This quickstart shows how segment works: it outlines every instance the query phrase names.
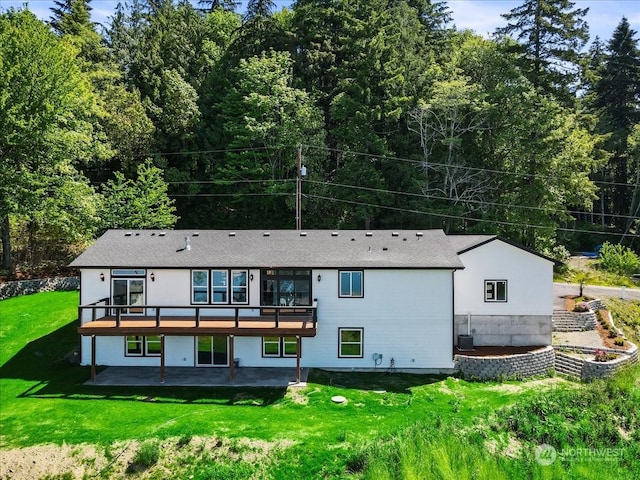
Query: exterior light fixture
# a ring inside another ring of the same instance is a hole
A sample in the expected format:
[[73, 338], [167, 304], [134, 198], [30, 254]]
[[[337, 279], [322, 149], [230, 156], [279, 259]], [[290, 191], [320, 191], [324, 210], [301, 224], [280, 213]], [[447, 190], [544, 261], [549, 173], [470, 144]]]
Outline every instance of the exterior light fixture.
[[250, 281], [253, 281], [254, 280], [254, 276], [252, 272], [250, 275]]
[[154, 282], [155, 282], [155, 275], [153, 271], [150, 275], [151, 281]]
[[105, 279], [105, 276], [103, 272], [101, 272], [100, 275], [100, 279], [103, 283]]
[[321, 274], [318, 274], [317, 279], [318, 282], [320, 282], [322, 277], [321, 278]]

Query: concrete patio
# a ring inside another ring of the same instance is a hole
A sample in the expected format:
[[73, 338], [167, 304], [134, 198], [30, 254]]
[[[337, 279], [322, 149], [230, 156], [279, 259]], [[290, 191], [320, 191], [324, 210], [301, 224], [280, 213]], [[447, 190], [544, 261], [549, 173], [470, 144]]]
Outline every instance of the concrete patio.
[[174, 386], [207, 387], [221, 386], [228, 387], [273, 387], [306, 386], [309, 370], [302, 367], [300, 382], [296, 382], [296, 368], [259, 368], [247, 367], [235, 368], [234, 381], [230, 381], [229, 368], [166, 367], [164, 382], [161, 381], [160, 367], [108, 367], [97, 375], [95, 381], [88, 380], [84, 385], [117, 386]]

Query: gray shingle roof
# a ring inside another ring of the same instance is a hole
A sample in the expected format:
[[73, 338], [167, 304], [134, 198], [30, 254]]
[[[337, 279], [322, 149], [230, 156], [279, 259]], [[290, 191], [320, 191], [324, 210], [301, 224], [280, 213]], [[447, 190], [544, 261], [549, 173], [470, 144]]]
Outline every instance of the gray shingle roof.
[[496, 235], [476, 235], [470, 234], [468, 235], [448, 235], [447, 237], [455, 252], [459, 254], [460, 253], [467, 251], [485, 243], [496, 238]]
[[[338, 268], [434, 268], [453, 269], [464, 268], [444, 232], [440, 230], [411, 231], [371, 230], [308, 230], [303, 232], [292, 230], [238, 230], [234, 232], [226, 230], [166, 230], [109, 230], [69, 265], [73, 267], [153, 267], [157, 268], [240, 267], [268, 268], [275, 267]], [[189, 238], [190, 250], [185, 249], [185, 238]]]

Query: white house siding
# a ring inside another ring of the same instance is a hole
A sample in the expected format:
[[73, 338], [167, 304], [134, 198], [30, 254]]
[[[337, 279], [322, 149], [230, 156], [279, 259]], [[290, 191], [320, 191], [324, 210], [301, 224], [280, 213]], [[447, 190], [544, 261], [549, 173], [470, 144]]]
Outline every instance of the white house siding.
[[[470, 315], [470, 323], [475, 345], [551, 345], [551, 318], [553, 311], [553, 262], [499, 240], [494, 240], [459, 255], [466, 269], [456, 271], [454, 276], [455, 294], [455, 323], [456, 341], [458, 334], [466, 334], [468, 330], [468, 315]], [[485, 302], [485, 280], [507, 280], [507, 302]]]
[[[388, 369], [392, 357], [398, 370], [445, 370], [453, 367], [452, 336], [453, 303], [452, 298], [452, 270], [399, 270], [364, 270], [364, 298], [338, 298], [338, 270], [315, 270], [312, 274], [312, 294], [318, 301], [318, 325], [316, 337], [302, 339], [302, 366], [343, 369], [375, 369], [372, 354], [378, 353], [384, 356], [377, 368]], [[147, 269], [146, 298], [147, 304], [168, 305], [188, 305], [190, 297], [190, 270]], [[96, 362], [103, 365], [160, 365], [159, 357], [125, 357], [124, 337], [97, 337]], [[262, 358], [262, 338], [235, 336], [234, 357], [240, 359], [240, 366], [295, 366], [296, 358]], [[166, 366], [193, 366], [195, 362], [195, 338], [165, 336]], [[341, 327], [364, 328], [363, 358], [338, 358], [338, 331]], [[84, 270], [82, 303], [89, 303], [109, 295], [109, 270], [105, 271], [105, 282], [99, 282], [99, 271]], [[251, 305], [259, 305], [260, 289], [259, 270], [251, 270], [254, 277], [249, 286]], [[87, 365], [91, 361], [90, 338], [82, 337], [82, 363]], [[153, 270], [155, 283], [148, 277]], [[186, 308], [185, 313], [194, 311]]]

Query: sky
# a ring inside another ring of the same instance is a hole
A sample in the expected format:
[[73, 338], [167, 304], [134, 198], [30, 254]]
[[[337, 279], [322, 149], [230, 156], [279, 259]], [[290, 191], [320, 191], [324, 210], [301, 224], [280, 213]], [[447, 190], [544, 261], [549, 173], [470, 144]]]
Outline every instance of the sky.
[[[481, 35], [488, 36], [498, 27], [507, 25], [500, 15], [522, 4], [524, 0], [448, 0], [448, 4], [452, 12], [454, 23], [458, 29], [470, 29]], [[586, 18], [590, 28], [590, 35], [592, 40], [596, 35], [605, 41], [610, 39], [615, 28], [619, 23], [622, 17], [626, 16], [634, 30], [640, 31], [640, 0], [574, 0], [576, 8], [591, 8]], [[0, 0], [0, 11], [5, 10], [11, 7], [20, 8], [26, 3], [31, 11], [44, 20], [48, 20], [51, 15], [50, 9], [54, 4], [53, 0]], [[113, 11], [120, 0], [92, 0], [92, 21], [106, 25]], [[291, 0], [275, 0], [277, 7], [281, 8], [292, 4]], [[191, 0], [196, 4], [198, 0]]]

